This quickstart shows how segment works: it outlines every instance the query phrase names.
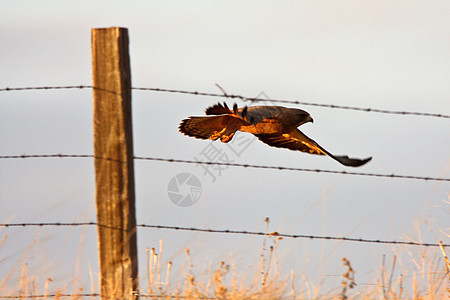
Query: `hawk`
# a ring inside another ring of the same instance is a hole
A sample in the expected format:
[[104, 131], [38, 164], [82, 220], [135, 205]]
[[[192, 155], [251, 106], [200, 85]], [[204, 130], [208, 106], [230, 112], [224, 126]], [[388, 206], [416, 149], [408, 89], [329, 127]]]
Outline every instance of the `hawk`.
[[179, 131], [186, 135], [201, 139], [220, 140], [225, 143], [229, 142], [233, 137], [236, 131], [241, 131], [253, 134], [262, 142], [274, 147], [286, 148], [292, 150], [296, 150], [312, 154], [327, 155], [346, 166], [355, 167], [361, 166], [370, 161], [372, 157], [363, 159], [351, 158], [345, 155], [340, 156], [332, 154], [326, 150], [313, 140], [300, 131], [297, 127], [308, 122], [313, 122], [312, 118], [307, 112], [300, 109], [277, 106], [255, 106], [240, 108], [235, 104], [232, 111], [225, 102], [223, 104], [219, 103], [210, 107], [205, 110], [206, 116], [200, 117], [192, 116], [187, 119], [182, 120], [179, 126]]

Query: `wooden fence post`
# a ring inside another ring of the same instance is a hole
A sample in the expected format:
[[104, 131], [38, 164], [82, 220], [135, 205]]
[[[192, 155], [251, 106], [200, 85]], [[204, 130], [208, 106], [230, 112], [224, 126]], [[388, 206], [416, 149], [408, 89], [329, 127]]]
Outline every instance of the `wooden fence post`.
[[100, 276], [100, 290], [102, 299], [136, 299], [138, 286], [137, 242], [136, 235], [134, 175], [131, 106], [131, 78], [128, 46], [129, 42], [127, 28], [106, 28], [92, 29], [92, 54], [94, 109], [94, 141], [96, 184], [96, 196], [99, 248]]

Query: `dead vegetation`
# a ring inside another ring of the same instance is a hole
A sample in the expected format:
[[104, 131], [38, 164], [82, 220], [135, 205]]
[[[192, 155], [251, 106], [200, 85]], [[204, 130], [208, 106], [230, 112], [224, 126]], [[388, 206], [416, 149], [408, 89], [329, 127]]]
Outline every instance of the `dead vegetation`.
[[[450, 277], [450, 267], [445, 249], [432, 249], [428, 247], [413, 247], [399, 246], [393, 249], [393, 255], [383, 255], [381, 262], [381, 270], [374, 284], [358, 283], [358, 272], [363, 272], [352, 267], [350, 258], [342, 258], [343, 267], [340, 280], [336, 280], [336, 288], [326, 292], [320, 285], [308, 281], [305, 275], [291, 270], [289, 274], [279, 274], [278, 250], [284, 240], [275, 232], [269, 233], [268, 228], [269, 219], [266, 219], [266, 234], [262, 241], [260, 266], [254, 269], [254, 274], [242, 273], [232, 261], [223, 260], [218, 263], [212, 263], [211, 267], [206, 271], [192, 263], [190, 250], [185, 248], [185, 262], [177, 266], [171, 261], [163, 262], [163, 240], [160, 240], [158, 249], [146, 248], [146, 270], [141, 270], [140, 279], [141, 290], [139, 292], [143, 299], [282, 299], [394, 299], [445, 299], [450, 292], [448, 284]], [[52, 279], [30, 274], [30, 268], [26, 261], [27, 251], [0, 282], [0, 296], [47, 299], [84, 299], [89, 296], [98, 298], [98, 278], [90, 271], [88, 275], [91, 283], [89, 288], [83, 289], [75, 284], [54, 288]], [[182, 276], [173, 277], [174, 268], [181, 272]], [[8, 241], [6, 235], [1, 238], [0, 246]], [[13, 278], [18, 278], [18, 282], [12, 282]]]

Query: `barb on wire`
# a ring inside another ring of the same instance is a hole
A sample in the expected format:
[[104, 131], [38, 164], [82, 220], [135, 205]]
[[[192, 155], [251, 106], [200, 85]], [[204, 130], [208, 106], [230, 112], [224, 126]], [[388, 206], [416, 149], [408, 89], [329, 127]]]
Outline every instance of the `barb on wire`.
[[[405, 175], [370, 173], [359, 172], [341, 171], [319, 169], [301, 168], [277, 166], [232, 163], [201, 161], [180, 159], [168, 158], [146, 157], [134, 157], [135, 160], [141, 160], [156, 161], [174, 163], [199, 164], [232, 167], [237, 167], [261, 169], [268, 169], [284, 171], [312, 172], [317, 173], [322, 173], [359, 176], [389, 178], [406, 179], [430, 181], [450, 181], [450, 178], [429, 177], [423, 176]], [[38, 154], [28, 155], [22, 154], [24, 155], [6, 155], [0, 156], [0, 159], [41, 158], [91, 158], [115, 161], [113, 159], [105, 157], [97, 157], [93, 155], [79, 154], [44, 154], [42, 155]]]
[[[392, 244], [431, 247], [440, 247], [440, 244], [434, 243], [427, 243], [408, 241], [382, 240], [376, 239], [369, 239], [331, 236], [306, 235], [304, 234], [288, 234], [276, 232], [271, 232], [271, 233], [240, 230], [218, 229], [211, 229], [191, 227], [170, 226], [164, 225], [141, 224], [137, 224], [136, 227], [146, 228], [172, 230], [185, 231], [210, 233], [233, 234], [247, 235], [268, 236], [266, 235], [277, 237], [300, 239], [298, 238], [308, 239], [331, 240], [351, 242], [371, 243], [380, 244]], [[107, 228], [122, 230], [118, 228], [114, 228], [94, 222], [71, 223], [59, 222], [46, 222], [42, 223], [1, 223], [0, 227], [36, 227], [53, 226], [60, 227], [83, 226], [92, 226], [109, 227]], [[442, 244], [442, 247], [450, 247], [450, 244]]]
[[[203, 92], [160, 88], [132, 87], [132, 89], [136, 90], [160, 92], [184, 94], [213, 97], [219, 97], [231, 99], [238, 99], [245, 102], [246, 101], [254, 103], [257, 102], [269, 102], [276, 103], [295, 104], [299, 105], [320, 107], [338, 109], [350, 110], [366, 112], [371, 112], [387, 114], [406, 115], [422, 116], [444, 118], [450, 118], [450, 115], [437, 113], [432, 113], [409, 111], [402, 111], [382, 109], [372, 108], [364, 108], [362, 107], [317, 103], [286, 99], [263, 99], [255, 97], [248, 97], [240, 95], [230, 94], [226, 93], [224, 89], [218, 86], [222, 93], [223, 94]], [[12, 91], [35, 90], [69, 89], [96, 89], [114, 93], [114, 91], [110, 91], [89, 85], [69, 85], [65, 86], [47, 86], [25, 87], [20, 87], [12, 88], [8, 87], [0, 89], [0, 92]]]

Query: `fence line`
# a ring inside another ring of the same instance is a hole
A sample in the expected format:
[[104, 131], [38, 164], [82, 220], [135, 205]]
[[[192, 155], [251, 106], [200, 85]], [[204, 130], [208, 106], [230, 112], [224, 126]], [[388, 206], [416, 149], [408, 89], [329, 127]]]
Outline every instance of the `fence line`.
[[82, 297], [100, 297], [100, 294], [94, 293], [71, 294], [59, 293], [55, 293], [57, 294], [52, 294], [32, 295], [14, 295], [12, 296], [0, 295], [0, 299], [26, 299], [41, 298], [52, 297], [50, 298], [61, 297], [71, 297], [77, 299], [75, 298]]
[[[440, 243], [427, 243], [407, 241], [386, 240], [355, 238], [347, 237], [325, 236], [298, 234], [292, 234], [280, 233], [275, 231], [270, 233], [253, 231], [222, 229], [199, 228], [193, 227], [187, 227], [160, 225], [143, 224], [137, 224], [136, 227], [146, 228], [184, 231], [227, 234], [251, 235], [258, 236], [268, 236], [298, 239], [300, 238], [305, 239], [328, 240], [364, 243], [387, 244], [433, 247], [440, 247]], [[46, 227], [50, 226], [57, 227], [88, 226], [97, 226], [104, 227], [104, 225], [93, 222], [67, 223], [65, 222], [43, 222], [41, 223], [0, 223], [0, 227]], [[442, 244], [442, 247], [450, 247], [450, 244]], [[122, 230], [118, 228], [112, 228], [108, 228]]]
[[[76, 299], [80, 297], [100, 297], [101, 295], [97, 293], [90, 293], [74, 294], [56, 293], [54, 294], [30, 295], [0, 295], [0, 299], [24, 299], [45, 298], [49, 297], [51, 298], [55, 298], [59, 299], [59, 297], [70, 297]], [[177, 295], [165, 295], [163, 294], [159, 295], [155, 294], [135, 293], [140, 298], [166, 299], [189, 299], [192, 297]], [[215, 297], [207, 297], [197, 296], [196, 299], [219, 299]]]
[[426, 116], [431, 117], [446, 118], [450, 118], [450, 115], [441, 114], [435, 113], [428, 113], [409, 111], [401, 111], [391, 110], [372, 108], [366, 108], [351, 106], [328, 104], [317, 103], [286, 99], [262, 99], [255, 97], [248, 97], [240, 95], [230, 94], [225, 93], [223, 94], [192, 91], [170, 89], [152, 88], [142, 88], [134, 87], [135, 90], [140, 90], [160, 92], [177, 93], [194, 95], [216, 97], [235, 99], [241, 100], [245, 102], [247, 101], [252, 103], [257, 102], [285, 103], [292, 104], [320, 107], [337, 109], [352, 110], [366, 112], [371, 112], [387, 114], [407, 115]]
[[376, 177], [391, 178], [406, 179], [410, 179], [430, 181], [450, 181], [450, 178], [427, 177], [423, 176], [407, 175], [385, 174], [359, 172], [341, 171], [318, 169], [303, 168], [287, 167], [278, 166], [260, 165], [246, 164], [234, 163], [210, 162], [204, 162], [193, 160], [174, 159], [146, 157], [135, 157], [136, 160], [145, 160], [180, 163], [199, 164], [225, 166], [239, 167], [248, 168], [265, 169], [293, 171], [305, 172], [326, 173], [332, 174], [351, 175], [359, 176]]
[[[350, 110], [366, 112], [370, 112], [386, 114], [405, 115], [422, 116], [442, 118], [450, 118], [450, 115], [435, 113], [431, 113], [411, 111], [403, 111], [383, 109], [373, 108], [365, 108], [361, 107], [340, 105], [309, 102], [286, 99], [263, 99], [255, 97], [249, 97], [240, 95], [223, 93], [223, 94], [183, 90], [158, 88], [132, 87], [135, 90], [159, 92], [184, 94], [200, 96], [217, 97], [231, 99], [238, 99], [245, 102], [249, 102], [253, 103], [262, 102], [293, 104], [299, 105], [320, 107], [336, 109]], [[48, 86], [26, 87], [22, 87], [10, 88], [8, 87], [0, 89], [0, 92], [14, 91], [35, 90], [69, 89], [101, 89], [90, 85], [68, 85], [66, 86]]]
[[[49, 297], [51, 298], [55, 298], [59, 299], [59, 297], [70, 297], [76, 299], [80, 297], [98, 297], [102, 296], [98, 293], [85, 293], [77, 294], [56, 293], [52, 294], [30, 295], [11, 295], [13, 296], [5, 295], [0, 295], [0, 299], [24, 299], [45, 298]], [[135, 294], [141, 298], [165, 299], [185, 299], [189, 298], [185, 296], [168, 295], [160, 294], [162, 295], [152, 294], [137, 293]], [[219, 299], [214, 297], [198, 297], [198, 299]]]
[[64, 86], [36, 86], [22, 87], [18, 87], [12, 88], [8, 87], [0, 89], [0, 92], [15, 91], [37, 90], [48, 90], [67, 89], [93, 89], [95, 88], [91, 85], [68, 85]]
[[[218, 162], [214, 162], [191, 160], [168, 158], [146, 157], [136, 157], [135, 155], [134, 160], [141, 160], [156, 161], [174, 163], [197, 164], [222, 166], [229, 167], [237, 167], [261, 169], [267, 169], [283, 171], [290, 171], [307, 172], [322, 173], [335, 174], [385, 178], [408, 179], [430, 181], [450, 181], [450, 178], [429, 177], [423, 176], [405, 175], [370, 173], [345, 171], [340, 171], [320, 169], [301, 168], [277, 166], [247, 164]], [[36, 154], [28, 155], [25, 154], [21, 155], [4, 155], [0, 156], [0, 159], [50, 158], [90, 158], [110, 160], [112, 159], [101, 157], [95, 157], [94, 155], [82, 154]]]

